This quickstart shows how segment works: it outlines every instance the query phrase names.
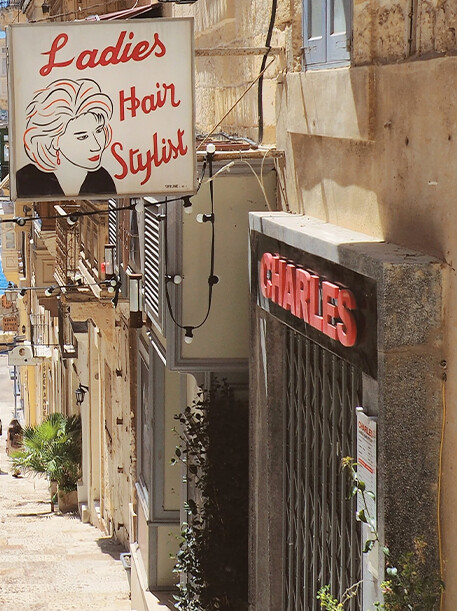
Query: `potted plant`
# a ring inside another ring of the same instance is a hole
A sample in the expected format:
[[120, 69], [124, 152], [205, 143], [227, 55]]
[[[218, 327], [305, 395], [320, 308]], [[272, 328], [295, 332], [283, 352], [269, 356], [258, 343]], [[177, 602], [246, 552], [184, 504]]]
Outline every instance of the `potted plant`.
[[[80, 416], [65, 416], [59, 413], [49, 415], [40, 425], [24, 427], [22, 448], [12, 455], [14, 467], [19, 469], [23, 472], [47, 476], [51, 482], [57, 482], [59, 507], [62, 512], [73, 511], [77, 509], [77, 482], [81, 474], [81, 463], [82, 449]], [[54, 502], [55, 491], [53, 489], [51, 502]]]

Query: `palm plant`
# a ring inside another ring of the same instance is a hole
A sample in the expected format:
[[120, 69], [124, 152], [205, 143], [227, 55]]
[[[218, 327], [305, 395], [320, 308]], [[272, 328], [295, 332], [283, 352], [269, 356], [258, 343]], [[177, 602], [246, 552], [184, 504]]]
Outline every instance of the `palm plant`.
[[70, 492], [77, 489], [77, 482], [81, 475], [82, 442], [81, 437], [81, 423], [80, 416], [65, 416], [59, 413], [50, 414], [40, 425], [25, 427], [23, 433], [22, 448], [12, 454], [13, 466], [25, 473], [31, 473], [35, 475], [44, 475], [57, 482], [59, 489], [63, 492]]

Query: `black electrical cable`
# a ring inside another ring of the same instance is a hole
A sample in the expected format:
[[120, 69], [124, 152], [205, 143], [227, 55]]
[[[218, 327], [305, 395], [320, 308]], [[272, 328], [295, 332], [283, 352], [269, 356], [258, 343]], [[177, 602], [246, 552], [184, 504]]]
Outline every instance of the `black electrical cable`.
[[271, 43], [272, 34], [276, 16], [277, 4], [277, 0], [272, 0], [272, 6], [269, 27], [265, 44], [267, 50], [263, 57], [260, 72], [261, 75], [258, 82], [258, 140], [261, 145], [263, 138], [264, 123], [263, 118], [263, 72], [265, 68], [268, 55], [271, 48], [270, 42]]
[[[92, 216], [100, 214], [108, 214], [114, 212], [135, 209], [136, 204], [131, 203], [126, 206], [113, 207], [105, 209], [82, 212], [78, 210], [64, 214], [43, 216], [39, 215], [35, 216], [28, 216], [5, 219], [0, 219], [0, 223], [16, 223], [23, 227], [27, 221], [48, 220], [54, 220], [74, 217], [78, 219], [85, 216]], [[182, 200], [184, 196], [180, 196], [172, 199], [165, 198], [165, 200], [154, 202], [148, 202], [144, 203], [144, 208], [170, 203]], [[198, 180], [197, 190], [195, 194], [188, 197], [194, 196], [199, 190], [201, 186], [205, 175], [207, 161], [206, 158], [203, 164], [201, 176]], [[19, 219], [21, 222], [17, 223]]]
[[[202, 321], [197, 325], [184, 325], [178, 322], [174, 314], [169, 294], [167, 281], [165, 284], [165, 294], [167, 306], [171, 319], [178, 328], [183, 329], [188, 329], [192, 330], [200, 328], [205, 323], [209, 316], [211, 310], [213, 287], [218, 281], [218, 277], [214, 275], [215, 259], [215, 242], [214, 191], [213, 182], [211, 179], [213, 175], [212, 162], [212, 155], [208, 155], [209, 177], [211, 208], [211, 243], [210, 266], [210, 273], [208, 277], [208, 305], [206, 314]], [[167, 223], [165, 220], [165, 245], [164, 249], [165, 269], [165, 276], [168, 277], [168, 251], [167, 228]]]

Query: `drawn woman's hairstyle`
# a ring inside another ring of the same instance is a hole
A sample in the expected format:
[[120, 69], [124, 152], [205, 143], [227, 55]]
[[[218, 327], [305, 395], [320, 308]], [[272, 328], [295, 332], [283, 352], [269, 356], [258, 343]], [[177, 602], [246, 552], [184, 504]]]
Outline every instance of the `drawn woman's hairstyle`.
[[26, 128], [23, 139], [26, 154], [42, 171], [53, 172], [57, 166], [57, 159], [58, 139], [65, 131], [69, 121], [87, 113], [93, 113], [99, 122], [104, 124], [105, 138], [105, 149], [110, 145], [112, 132], [109, 122], [113, 113], [113, 105], [111, 100], [107, 95], [102, 93], [98, 84], [90, 79], [71, 80], [66, 78], [50, 83], [46, 88], [36, 91], [32, 100], [26, 110]]

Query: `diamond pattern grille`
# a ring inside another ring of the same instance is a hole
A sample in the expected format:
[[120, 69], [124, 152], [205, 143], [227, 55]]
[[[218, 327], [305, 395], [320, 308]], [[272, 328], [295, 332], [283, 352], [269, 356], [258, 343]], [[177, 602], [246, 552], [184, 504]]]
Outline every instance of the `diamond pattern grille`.
[[[341, 471], [341, 459], [345, 456], [356, 456], [355, 407], [361, 404], [361, 374], [358, 369], [303, 336], [288, 329], [286, 369], [287, 388], [286, 395], [286, 442], [285, 464], [286, 486], [286, 516], [285, 533], [286, 551], [285, 598], [287, 611], [318, 611], [320, 607], [316, 594], [322, 585], [330, 584], [332, 594], [341, 600], [345, 589], [360, 580], [360, 532], [354, 517], [356, 509], [355, 503], [348, 500], [350, 486], [346, 474]], [[359, 594], [344, 606], [350, 611], [361, 611], [361, 598]]]

